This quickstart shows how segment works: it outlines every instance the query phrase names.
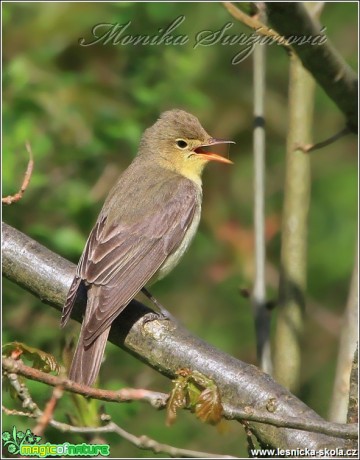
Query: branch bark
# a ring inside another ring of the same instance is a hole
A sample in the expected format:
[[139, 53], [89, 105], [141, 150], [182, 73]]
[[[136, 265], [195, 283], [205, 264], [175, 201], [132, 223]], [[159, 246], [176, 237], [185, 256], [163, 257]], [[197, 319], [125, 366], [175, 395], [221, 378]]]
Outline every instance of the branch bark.
[[[168, 377], [173, 378], [179, 368], [195, 369], [214, 380], [218, 386], [222, 399], [225, 417], [236, 418], [236, 411], [248, 406], [256, 411], [271, 412], [278, 416], [296, 417], [300, 420], [324, 421], [314, 411], [254, 366], [242, 362], [212, 347], [180, 326], [167, 320], [144, 321], [144, 317], [150, 310], [140, 303], [134, 300], [113, 324], [110, 339], [114, 344], [123, 348]], [[75, 265], [50, 251], [25, 235], [3, 223], [3, 272], [6, 277], [26, 289], [46, 303], [52, 305], [60, 312], [75, 271]], [[312, 449], [329, 448], [346, 448], [347, 444], [346, 440], [323, 434], [262, 424], [255, 422], [249, 422], [250, 428], [263, 443], [286, 449], [305, 447]], [[80, 299], [71, 318], [80, 321], [85, 304], [84, 299]]]
[[[300, 58], [304, 67], [311, 73], [318, 83], [344, 114], [347, 121], [347, 125], [351, 131], [357, 133], [358, 129], [358, 80], [357, 75], [353, 69], [349, 66], [327, 38], [323, 44], [297, 43], [292, 43], [292, 47]], [[266, 2], [267, 13], [269, 22], [279, 33], [287, 38], [298, 36], [316, 37], [317, 36], [326, 37], [319, 22], [310, 16], [302, 2]]]

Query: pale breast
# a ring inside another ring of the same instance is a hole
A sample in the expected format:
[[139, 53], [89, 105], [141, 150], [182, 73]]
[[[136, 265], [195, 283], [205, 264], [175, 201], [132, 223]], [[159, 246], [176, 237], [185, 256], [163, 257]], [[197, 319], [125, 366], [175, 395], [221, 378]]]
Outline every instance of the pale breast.
[[193, 220], [188, 229], [182, 241], [176, 251], [168, 257], [162, 266], [159, 270], [156, 275], [156, 280], [164, 278], [168, 273], [172, 271], [174, 267], [178, 264], [184, 254], [190, 245], [191, 242], [196, 233], [200, 221], [201, 211], [201, 204], [199, 203], [195, 212]]

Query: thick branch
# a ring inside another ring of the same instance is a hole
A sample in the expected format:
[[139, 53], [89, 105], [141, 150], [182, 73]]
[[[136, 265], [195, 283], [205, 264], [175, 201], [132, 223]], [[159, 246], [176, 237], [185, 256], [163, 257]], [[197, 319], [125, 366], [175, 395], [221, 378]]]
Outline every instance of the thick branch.
[[[138, 302], [132, 302], [113, 324], [110, 339], [114, 344], [123, 348], [167, 376], [173, 378], [179, 368], [195, 369], [214, 380], [218, 386], [221, 394], [225, 416], [236, 419], [236, 411], [247, 406], [257, 411], [270, 412], [279, 416], [296, 417], [300, 420], [323, 421], [317, 414], [294, 396], [254, 366], [242, 362], [210, 346], [178, 325], [166, 320], [144, 321], [144, 315], [150, 311]], [[53, 305], [57, 310], [61, 309], [75, 270], [75, 266], [6, 224], [3, 224], [3, 272], [7, 278], [27, 289], [44, 302]], [[286, 428], [282, 428], [251, 422], [250, 427], [256, 435], [263, 443], [282, 448], [296, 448], [300, 446], [316, 449], [327, 447], [333, 449], [337, 447], [346, 448], [345, 440], [322, 434]], [[82, 301], [74, 311], [73, 318], [79, 320], [84, 306]]]
[[[315, 44], [296, 42], [292, 41], [291, 45], [301, 60], [303, 65], [312, 75], [318, 83], [346, 116], [348, 126], [353, 132], [357, 132], [358, 128], [358, 117], [357, 113], [358, 109], [358, 89], [357, 91], [358, 81], [357, 76], [353, 69], [347, 64], [331, 43], [327, 37], [325, 42], [321, 44]], [[310, 37], [314, 37], [318, 36], [325, 37], [325, 33], [321, 31], [321, 24], [315, 19], [311, 18], [302, 2], [267, 2], [266, 5], [269, 22], [279, 33], [287, 38], [305, 36]]]

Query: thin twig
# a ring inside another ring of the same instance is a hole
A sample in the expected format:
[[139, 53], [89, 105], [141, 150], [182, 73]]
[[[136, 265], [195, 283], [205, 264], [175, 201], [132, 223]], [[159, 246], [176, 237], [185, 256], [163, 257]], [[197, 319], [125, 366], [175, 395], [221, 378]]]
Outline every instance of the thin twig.
[[30, 412], [19, 411], [15, 409], [9, 409], [6, 407], [2, 405], [2, 411], [7, 415], [15, 416], [19, 416], [31, 418], [35, 418], [37, 417], [34, 413]]
[[62, 423], [53, 421], [50, 425], [64, 432], [79, 433], [115, 433], [128, 441], [140, 449], [153, 451], [155, 453], [166, 453], [172, 457], [203, 458], [236, 458], [238, 457], [227, 456], [179, 448], [169, 445], [160, 443], [144, 435], [138, 437], [130, 433], [111, 421], [104, 426], [100, 427], [77, 427]]
[[55, 387], [51, 397], [47, 403], [44, 410], [39, 418], [36, 426], [33, 430], [33, 434], [34, 433], [39, 436], [43, 436], [45, 430], [53, 418], [53, 415], [56, 407], [59, 400], [63, 395], [63, 391], [61, 387]]
[[[10, 384], [14, 389], [21, 400], [24, 408], [29, 408], [30, 412], [22, 412], [21, 414], [33, 418], [34, 416], [38, 418], [38, 423], [33, 432], [41, 435], [48, 424], [64, 432], [81, 433], [115, 433], [128, 441], [140, 449], [152, 451], [156, 453], [165, 453], [173, 457], [202, 458], [235, 458], [237, 457], [219, 455], [210, 453], [178, 448], [170, 445], [160, 443], [144, 435], [138, 437], [126, 431], [111, 421], [102, 427], [78, 427], [53, 420], [53, 413], [57, 401], [61, 395], [61, 391], [58, 386], [54, 390], [53, 395], [48, 404], [44, 412], [34, 403], [25, 384], [19, 382], [18, 376], [15, 372], [7, 373]], [[15, 412], [5, 409], [9, 415], [20, 415], [19, 411]], [[12, 361], [18, 365], [20, 362], [5, 357], [3, 361]], [[28, 366], [20, 365], [20, 368]]]
[[323, 141], [315, 143], [316, 144], [306, 144], [304, 145], [300, 144], [296, 144], [294, 150], [300, 150], [305, 153], [309, 153], [327, 146], [330, 145], [339, 139], [346, 135], [351, 133], [351, 131], [348, 127], [344, 127], [344, 128], [334, 135]]
[[[276, 42], [297, 53], [305, 68], [307, 68], [329, 96], [346, 116], [348, 125], [351, 132], [357, 133], [358, 127], [358, 109], [357, 105], [358, 97], [358, 85], [357, 74], [344, 60], [331, 43], [317, 19], [322, 8], [321, 2], [317, 2], [312, 11], [312, 15], [305, 9], [306, 2], [265, 2], [270, 22], [278, 32], [267, 27], [255, 18], [245, 14], [230, 2], [222, 2], [233, 17], [264, 36], [270, 37]], [[309, 38], [305, 43], [298, 39], [300, 37]]]
[[34, 162], [31, 147], [29, 142], [26, 142], [26, 149], [29, 155], [29, 159], [27, 168], [24, 177], [20, 190], [14, 195], [10, 195], [6, 197], [2, 198], [2, 203], [9, 205], [20, 200], [21, 199], [29, 184], [32, 175]]
[[[334, 47], [327, 36], [324, 29], [318, 20], [319, 12], [319, 4], [324, 2], [317, 2], [309, 13], [309, 6], [316, 2], [266, 2], [266, 9], [269, 22], [280, 34], [289, 38], [292, 48], [300, 58], [304, 67], [308, 70], [327, 94], [344, 114], [347, 120], [347, 124], [352, 132], [357, 133], [358, 129], [358, 78], [357, 74], [345, 61], [339, 52]], [[301, 37], [305, 37], [305, 41], [297, 40]]]
[[[53, 415], [57, 401], [62, 396], [62, 391], [59, 386], [55, 387], [53, 394], [46, 407], [45, 411], [41, 411], [37, 405], [33, 401], [25, 384], [19, 382], [18, 375], [14, 372], [6, 373], [11, 385], [22, 402], [22, 407], [30, 409], [30, 412], [11, 411], [3, 406], [8, 415], [21, 415], [33, 418], [38, 418], [38, 423], [34, 430], [35, 434], [42, 435], [46, 427], [50, 425], [64, 432], [81, 433], [115, 433], [128, 441], [140, 449], [152, 451], [156, 453], [165, 453], [173, 457], [204, 458], [235, 458], [237, 457], [219, 455], [210, 453], [184, 449], [160, 443], [144, 435], [138, 437], [126, 431], [111, 421], [104, 426], [100, 427], [78, 427], [55, 421]], [[3, 362], [13, 361], [13, 363], [20, 364], [17, 368], [27, 367], [21, 363], [10, 358], [4, 358]], [[9, 366], [4, 366], [8, 370]]]
[[225, 410], [227, 419], [243, 420], [257, 422], [275, 426], [278, 427], [283, 427], [326, 434], [332, 436], [340, 438], [358, 439], [358, 426], [356, 423], [348, 424], [333, 423], [321, 420], [301, 419], [300, 417], [282, 416], [269, 413], [260, 413], [250, 408], [247, 410], [234, 409]]
[[30, 379], [41, 382], [54, 387], [60, 387], [64, 390], [83, 395], [84, 396], [104, 401], [115, 402], [144, 401], [149, 402], [154, 408], [161, 408], [166, 406], [168, 395], [166, 394], [143, 389], [138, 389], [126, 388], [115, 391], [94, 388], [79, 384], [63, 377], [55, 376], [27, 366], [19, 360], [14, 360], [10, 358], [3, 358], [2, 363], [3, 369], [7, 372], [21, 375]]
[[265, 25], [265, 24], [255, 17], [250, 16], [245, 13], [229, 2], [223, 2], [223, 4], [232, 16], [261, 35], [272, 38], [275, 41], [284, 46], [289, 47], [287, 39]]
[[[73, 382], [59, 377], [51, 376], [42, 372], [30, 368], [19, 361], [12, 360], [11, 358], [3, 358], [3, 367], [7, 374], [9, 379], [12, 378], [13, 386], [17, 393], [21, 393], [24, 408], [28, 408], [39, 417], [43, 414], [38, 407], [32, 400], [27, 388], [24, 384], [20, 384], [16, 373], [35, 380], [55, 386], [60, 386], [65, 389], [86, 396], [110, 402], [120, 402], [134, 400], [146, 400], [146, 393], [163, 395], [160, 393], [150, 392], [147, 390], [142, 390], [124, 389], [125, 393], [121, 390], [113, 392], [106, 390], [99, 390], [73, 383]], [[294, 417], [275, 415], [254, 409], [253, 407], [246, 407], [246, 410], [235, 409], [225, 406], [224, 409], [225, 418], [234, 419], [241, 421], [253, 421], [276, 426], [303, 430], [326, 434], [337, 437], [348, 437], [354, 440], [356, 431], [353, 425], [346, 425], [330, 423], [320, 420], [302, 419], [299, 417]], [[136, 398], [127, 398], [127, 392]], [[122, 393], [122, 399], [118, 397], [119, 393]], [[143, 399], [135, 396], [145, 396]], [[42, 379], [39, 380], [34, 376], [38, 376]], [[29, 372], [31, 369], [36, 372]], [[45, 377], [52, 377], [52, 380]], [[71, 385], [67, 388], [67, 383]]]
[[37, 417], [42, 414], [37, 404], [33, 400], [27, 387], [24, 382], [20, 382], [18, 376], [15, 372], [10, 372], [6, 374], [8, 381], [10, 385], [16, 393], [22, 403], [22, 407], [29, 410], [31, 414]]
[[[51, 419], [48, 424], [62, 432], [71, 433], [86, 434], [115, 433], [128, 441], [140, 449], [153, 451], [155, 453], [163, 453], [168, 454], [172, 457], [199, 458], [237, 458], [237, 457], [215, 454], [179, 448], [165, 444], [160, 443], [144, 435], [138, 437], [126, 431], [116, 424], [111, 421], [104, 426], [98, 427], [78, 427]], [[18, 415], [25, 416], [29, 418], [33, 418], [36, 416], [32, 413], [10, 410], [2, 406], [3, 411], [8, 415]], [[39, 410], [38, 417], [42, 417], [43, 413]]]

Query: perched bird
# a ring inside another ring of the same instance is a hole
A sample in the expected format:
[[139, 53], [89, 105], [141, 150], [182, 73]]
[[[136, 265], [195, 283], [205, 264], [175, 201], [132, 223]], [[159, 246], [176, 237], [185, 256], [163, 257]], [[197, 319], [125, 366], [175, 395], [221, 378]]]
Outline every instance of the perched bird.
[[92, 385], [98, 374], [111, 325], [115, 319], [142, 288], [163, 277], [175, 267], [188, 247], [196, 232], [200, 219], [202, 196], [201, 174], [204, 167], [209, 161], [232, 163], [229, 159], [212, 152], [216, 145], [233, 142], [213, 139], [204, 129], [196, 117], [184, 111], [176, 109], [164, 112], [156, 122], [145, 131], [141, 139], [138, 154], [110, 192], [88, 239], [79, 263], [62, 312], [61, 326], [65, 326], [68, 321], [82, 282], [87, 288], [87, 304], [79, 338], [69, 374], [70, 379], [83, 384]]

